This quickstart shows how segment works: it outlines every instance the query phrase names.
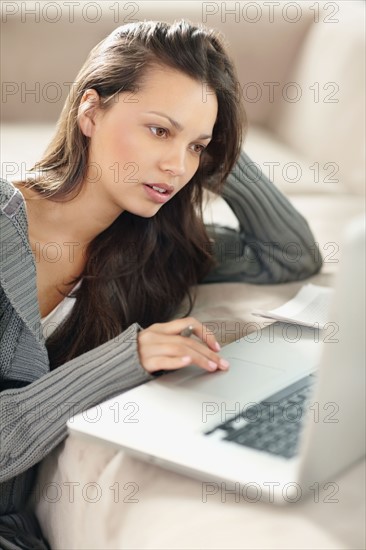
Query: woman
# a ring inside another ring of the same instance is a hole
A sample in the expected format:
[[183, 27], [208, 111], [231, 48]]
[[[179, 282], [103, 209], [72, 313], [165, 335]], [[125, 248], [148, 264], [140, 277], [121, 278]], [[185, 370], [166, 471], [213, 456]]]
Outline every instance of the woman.
[[[64, 106], [55, 136], [41, 161], [34, 167], [34, 180], [12, 183], [0, 181], [2, 258], [0, 303], [1, 319], [1, 469], [0, 548], [48, 548], [33, 513], [25, 508], [40, 461], [66, 437], [66, 421], [70, 416], [151, 379], [162, 371], [181, 368], [193, 363], [206, 370], [227, 369], [229, 365], [219, 357], [219, 346], [212, 334], [203, 339], [203, 325], [190, 316], [171, 320], [185, 297], [189, 297], [189, 315], [194, 302], [193, 290], [198, 283], [217, 281], [244, 281], [258, 283], [277, 283], [306, 278], [320, 270], [321, 260], [315, 258], [313, 237], [305, 220], [264, 176], [259, 178], [241, 147], [246, 125], [235, 69], [218, 34], [182, 20], [172, 25], [151, 21], [120, 26], [91, 51]], [[201, 207], [203, 187], [222, 195], [239, 219], [240, 233], [203, 225]], [[240, 246], [239, 257], [216, 253], [234, 242]], [[186, 338], [180, 333], [191, 324], [196, 338]], [[50, 242], [58, 254], [56, 262], [48, 256]], [[50, 420], [44, 410], [50, 407], [58, 412]]]

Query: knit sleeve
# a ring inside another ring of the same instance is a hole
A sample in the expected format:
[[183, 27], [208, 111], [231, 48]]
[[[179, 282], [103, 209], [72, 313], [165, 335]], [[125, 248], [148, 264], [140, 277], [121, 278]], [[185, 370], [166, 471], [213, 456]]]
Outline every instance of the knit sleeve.
[[140, 365], [137, 347], [137, 333], [141, 328], [136, 322], [117, 337], [71, 360], [26, 386], [19, 389], [8, 389], [0, 392], [0, 414], [1, 420], [0, 443], [0, 483], [25, 471], [40, 461], [56, 447], [67, 435], [66, 422], [70, 417], [135, 386], [155, 378]]
[[259, 174], [254, 164], [243, 150], [237, 162], [226, 181], [221, 195], [239, 220], [240, 231], [218, 226], [207, 226], [208, 233], [213, 242], [211, 249], [219, 263], [202, 282], [205, 283], [231, 281], [264, 284], [282, 283], [305, 279], [318, 272], [322, 265], [322, 258], [317, 244], [307, 222], [282, 193], [263, 173]]

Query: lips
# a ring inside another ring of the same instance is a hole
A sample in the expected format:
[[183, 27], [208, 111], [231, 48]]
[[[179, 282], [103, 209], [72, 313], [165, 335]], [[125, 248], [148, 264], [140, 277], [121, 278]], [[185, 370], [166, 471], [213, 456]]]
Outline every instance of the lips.
[[162, 183], [157, 183], [153, 182], [155, 183], [147, 183], [143, 184], [146, 185], [151, 188], [156, 187], [160, 189], [164, 189], [166, 193], [170, 194], [174, 191], [174, 187], [168, 184]]
[[173, 193], [174, 188], [168, 184], [154, 183], [147, 183], [142, 185], [146, 192], [149, 199], [158, 204], [162, 204], [168, 201], [171, 197]]

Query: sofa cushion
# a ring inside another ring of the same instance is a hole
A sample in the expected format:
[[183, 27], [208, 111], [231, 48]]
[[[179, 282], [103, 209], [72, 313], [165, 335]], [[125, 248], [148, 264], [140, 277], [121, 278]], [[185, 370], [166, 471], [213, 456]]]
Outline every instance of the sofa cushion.
[[[23, 1], [19, 7], [13, 1], [3, 8], [3, 46], [1, 54], [2, 80], [10, 85], [6, 92], [6, 101], [3, 105], [3, 119], [7, 121], [56, 121], [72, 82], [91, 48], [118, 26], [129, 22], [147, 19], [173, 21], [182, 18], [217, 29], [223, 33], [237, 66], [240, 85], [238, 92], [244, 99], [249, 118], [255, 123], [263, 123], [275, 105], [269, 99], [269, 82], [278, 82], [282, 83], [288, 70], [292, 67], [314, 15], [310, 9], [280, 6], [278, 2], [262, 4], [257, 2], [187, 2], [179, 0], [174, 2], [158, 1], [147, 1], [123, 3], [106, 1], [85, 3], [75, 2], [62, 2], [57, 10], [54, 2], [26, 7]], [[24, 50], [19, 49], [19, 35], [22, 39]]]
[[282, 101], [271, 114], [268, 127], [277, 133], [280, 139], [309, 158], [317, 161], [323, 167], [330, 163], [327, 173], [331, 173], [333, 164], [340, 169], [334, 177], [353, 192], [359, 194], [365, 194], [365, 100], [365, 55], [364, 32], [364, 2], [343, 2], [341, 3], [328, 3], [328, 7], [338, 6], [339, 11], [331, 16], [331, 11], [327, 12], [328, 19], [321, 17], [319, 23], [312, 25], [303, 49], [294, 69], [287, 80], [295, 83], [299, 92], [299, 101]]
[[244, 143], [244, 148], [251, 159], [257, 166], [258, 173], [263, 172], [285, 195], [307, 194], [311, 195], [326, 194], [336, 195], [346, 192], [347, 188], [340, 180], [336, 163], [328, 163], [320, 162], [318, 155], [308, 156], [294, 146], [290, 145], [277, 136], [275, 132], [258, 126], [251, 125]]

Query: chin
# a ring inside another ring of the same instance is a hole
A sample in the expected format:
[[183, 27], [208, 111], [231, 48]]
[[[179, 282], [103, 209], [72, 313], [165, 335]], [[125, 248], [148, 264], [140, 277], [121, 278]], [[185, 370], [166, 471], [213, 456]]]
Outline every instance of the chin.
[[130, 213], [136, 216], [143, 218], [151, 218], [155, 216], [159, 211], [160, 210], [162, 205], [158, 205], [153, 208], [147, 209], [143, 211], [133, 210], [129, 210]]

